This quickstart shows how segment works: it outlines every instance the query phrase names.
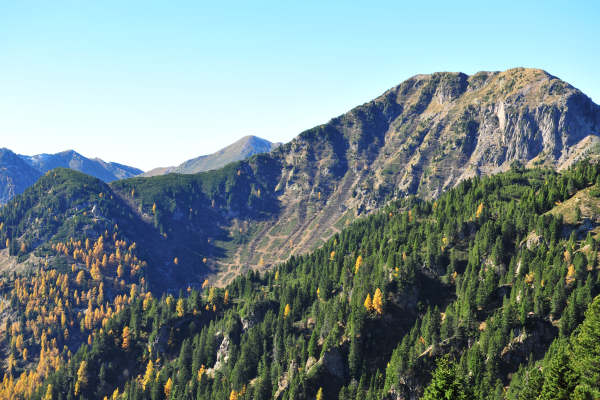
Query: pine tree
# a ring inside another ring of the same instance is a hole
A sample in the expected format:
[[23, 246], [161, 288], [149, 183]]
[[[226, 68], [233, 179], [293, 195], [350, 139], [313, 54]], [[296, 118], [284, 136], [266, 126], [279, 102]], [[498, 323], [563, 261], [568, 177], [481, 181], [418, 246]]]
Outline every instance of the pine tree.
[[572, 342], [573, 353], [572, 364], [575, 371], [578, 375], [582, 386], [586, 385], [596, 398], [600, 397], [600, 296], [597, 296], [591, 304], [585, 314], [585, 319], [581, 326], [581, 330]]
[[575, 377], [569, 363], [569, 358], [566, 350], [564, 344], [560, 344], [557, 352], [550, 361], [548, 366], [544, 371], [544, 381], [539, 399], [540, 400], [567, 400], [575, 387], [576, 383]]
[[464, 382], [458, 375], [455, 366], [451, 363], [447, 357], [443, 357], [438, 362], [437, 367], [433, 374], [431, 382], [426, 389], [422, 398], [424, 400], [465, 400], [473, 398], [468, 391]]

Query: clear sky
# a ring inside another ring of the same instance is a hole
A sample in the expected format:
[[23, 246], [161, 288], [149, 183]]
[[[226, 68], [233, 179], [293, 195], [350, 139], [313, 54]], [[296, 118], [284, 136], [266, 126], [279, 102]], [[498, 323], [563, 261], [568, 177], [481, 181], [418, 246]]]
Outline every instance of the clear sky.
[[0, 6], [0, 146], [26, 154], [74, 149], [87, 156], [128, 164], [144, 169], [181, 163], [187, 159], [216, 150], [250, 133], [274, 141], [287, 141], [302, 132], [373, 98], [414, 74], [441, 71], [501, 70], [518, 66], [542, 68], [572, 84], [600, 103], [600, 2], [596, 1], [397, 1], [238, 1], [76, 1], [1, 1]]

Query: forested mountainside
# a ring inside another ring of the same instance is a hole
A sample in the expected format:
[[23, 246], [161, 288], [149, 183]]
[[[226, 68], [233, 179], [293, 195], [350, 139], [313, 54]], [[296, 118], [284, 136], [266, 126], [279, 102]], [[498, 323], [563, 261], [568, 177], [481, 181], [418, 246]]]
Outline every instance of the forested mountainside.
[[[507, 169], [514, 160], [530, 166], [541, 165], [561, 169], [582, 157], [598, 153], [597, 144], [600, 131], [600, 108], [578, 90], [541, 70], [519, 68], [501, 72], [483, 72], [470, 76], [458, 73], [441, 73], [415, 76], [370, 102], [356, 108], [324, 125], [308, 130], [292, 141], [272, 151], [217, 171], [190, 177], [171, 175], [146, 179], [137, 178], [116, 182], [112, 188], [124, 196], [134, 192], [138, 195], [130, 198], [141, 213], [152, 216], [152, 207], [156, 204], [159, 223], [166, 231], [179, 231], [182, 238], [206, 237], [207, 226], [213, 229], [213, 223], [184, 223], [182, 218], [199, 207], [210, 207], [222, 217], [216, 222], [224, 235], [211, 238], [212, 255], [207, 256], [209, 270], [217, 272], [221, 281], [226, 282], [249, 268], [262, 269], [286, 260], [290, 254], [301, 254], [322, 244], [357, 216], [374, 211], [390, 200], [414, 194], [424, 198], [434, 198], [466, 177], [492, 174]], [[189, 252], [183, 258], [199, 266], [198, 257]], [[256, 218], [254, 204], [261, 202], [260, 218]], [[210, 203], [197, 199], [194, 194], [201, 191]]]
[[99, 159], [89, 159], [72, 150], [62, 152], [54, 154], [41, 154], [33, 156], [18, 155], [7, 149], [0, 149], [0, 206], [6, 203], [16, 195], [21, 193], [30, 186], [45, 173], [54, 168], [70, 168], [95, 177], [107, 182], [139, 175], [142, 171], [138, 169], [112, 162], [105, 162]]
[[[49, 170], [32, 186], [0, 208], [0, 341], [4, 398], [283, 398], [435, 398], [437, 389], [468, 398], [553, 398], [550, 393], [566, 381], [579, 397], [598, 389], [581, 375], [580, 353], [598, 351], [589, 340], [596, 322], [589, 316], [591, 333], [584, 335], [575, 330], [598, 291], [596, 227], [600, 204], [597, 163], [576, 161], [597, 155], [600, 108], [578, 90], [540, 70], [516, 69], [498, 73], [421, 75], [274, 150], [207, 172], [120, 180], [109, 184], [70, 169]], [[558, 357], [569, 361], [565, 370], [550, 372]]]
[[221, 168], [232, 162], [239, 161], [260, 153], [267, 153], [282, 144], [280, 143], [273, 143], [269, 141], [255, 136], [249, 135], [214, 153], [197, 157], [186, 161], [178, 166], [155, 168], [140, 175], [147, 177], [167, 174], [171, 173], [192, 174]]
[[[525, 169], [516, 164], [509, 171], [489, 177], [468, 179], [435, 200], [426, 201], [411, 197], [392, 203], [375, 214], [357, 220], [312, 253], [294, 257], [263, 274], [250, 271], [222, 289], [205, 282], [199, 290], [190, 287], [175, 294], [152, 295], [143, 278], [153, 272], [141, 259], [140, 246], [128, 241], [118, 226], [105, 230], [94, 242], [68, 237], [51, 245], [47, 252], [63, 254], [62, 265], [38, 252], [39, 265], [21, 278], [6, 274], [2, 286], [3, 296], [2, 351], [6, 354], [1, 394], [7, 398], [207, 399], [369, 399], [436, 398], [497, 399], [593, 399], [600, 394], [597, 356], [600, 351], [599, 290], [597, 225], [600, 202], [600, 165], [584, 161], [561, 173], [546, 169]], [[14, 251], [23, 252], [22, 247], [9, 243]]]

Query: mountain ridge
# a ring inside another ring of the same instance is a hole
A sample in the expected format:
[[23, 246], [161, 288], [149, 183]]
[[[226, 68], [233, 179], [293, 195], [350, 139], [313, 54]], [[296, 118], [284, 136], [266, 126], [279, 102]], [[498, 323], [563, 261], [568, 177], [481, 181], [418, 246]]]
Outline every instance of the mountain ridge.
[[[600, 123], [600, 108], [579, 90], [541, 70], [518, 68], [501, 72], [481, 72], [470, 76], [462, 73], [437, 73], [410, 78], [374, 99], [326, 123], [303, 132], [295, 139], [271, 151], [229, 164], [220, 169], [189, 175], [171, 174], [153, 177], [136, 177], [110, 183], [111, 189], [139, 215], [153, 224], [170, 245], [167, 254], [196, 271], [188, 277], [193, 282], [207, 275], [221, 284], [250, 269], [261, 270], [316, 248], [358, 216], [371, 213], [391, 200], [414, 195], [427, 199], [434, 198], [468, 177], [489, 175], [509, 169], [513, 163], [563, 169], [579, 159], [598, 154]], [[164, 258], [164, 271], [174, 271], [174, 265]]]
[[113, 162], [106, 162], [99, 158], [92, 159], [85, 157], [73, 150], [68, 150], [53, 154], [45, 153], [30, 156], [17, 154], [8, 149], [1, 149], [4, 158], [0, 158], [0, 204], [4, 204], [17, 194], [21, 193], [30, 186], [45, 173], [55, 168], [70, 168], [98, 178], [107, 182], [139, 175], [142, 171], [136, 168]]

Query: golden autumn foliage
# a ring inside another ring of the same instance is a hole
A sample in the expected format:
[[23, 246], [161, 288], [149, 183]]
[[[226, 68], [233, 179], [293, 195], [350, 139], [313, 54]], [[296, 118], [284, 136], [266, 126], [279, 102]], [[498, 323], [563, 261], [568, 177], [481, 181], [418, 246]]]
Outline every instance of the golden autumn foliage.
[[575, 268], [573, 264], [570, 264], [568, 268], [567, 274], [565, 278], [565, 283], [568, 285], [574, 282], [576, 278], [576, 272]]
[[476, 213], [476, 218], [479, 218], [481, 215], [483, 211], [484, 207], [483, 203], [480, 203], [477, 208]]
[[361, 267], [363, 262], [363, 258], [362, 255], [359, 255], [356, 260], [355, 265], [355, 274], [357, 274], [359, 272], [360, 268]]
[[144, 390], [145, 390], [147, 386], [152, 380], [154, 376], [154, 365], [152, 361], [153, 360], [149, 360], [147, 364], [146, 369], [144, 376], [142, 380], [142, 386]]
[[82, 270], [80, 270], [77, 275], [76, 278], [76, 282], [79, 286], [83, 285], [83, 283], [85, 280], [85, 272]]
[[169, 398], [172, 391], [173, 383], [171, 378], [169, 378], [165, 384], [164, 387], [164, 392], [165, 396], [167, 399]]
[[181, 317], [183, 316], [185, 312], [184, 305], [184, 300], [181, 298], [179, 298], [176, 304], [176, 312], [179, 317]]
[[531, 285], [533, 283], [534, 279], [534, 273], [532, 272], [530, 272], [525, 275], [525, 283], [528, 283], [526, 284]]
[[368, 293], [364, 302], [364, 306], [367, 311], [369, 312], [373, 310], [373, 306], [371, 297], [369, 293]]
[[126, 326], [123, 328], [122, 335], [122, 343], [121, 347], [126, 350], [130, 347], [130, 330], [128, 326]]
[[291, 308], [289, 304], [286, 304], [285, 308], [284, 309], [284, 313], [283, 315], [285, 320], [288, 317], [291, 311]]
[[86, 361], [82, 361], [78, 369], [77, 374], [77, 380], [75, 386], [75, 395], [76, 395], [80, 394], [82, 389], [84, 389], [87, 385], [88, 381], [87, 370], [87, 363]]
[[53, 386], [52, 384], [48, 384], [46, 392], [43, 398], [43, 400], [52, 400], [53, 398]]
[[[5, 361], [6, 375], [0, 386], [0, 398], [31, 398], [39, 389], [47, 376], [65, 366], [72, 356], [65, 346], [78, 345], [81, 338], [91, 344], [108, 320], [131, 302], [132, 298], [142, 295], [145, 309], [151, 305], [152, 295], [145, 292], [144, 268], [148, 263], [139, 259], [135, 253], [136, 245], [119, 239], [116, 225], [114, 233], [106, 231], [96, 239], [70, 239], [50, 245], [56, 256], [65, 257], [70, 268], [62, 272], [52, 268], [53, 261], [52, 254], [39, 262], [44, 267], [27, 276], [11, 278], [11, 286], [3, 294], [9, 302], [23, 310], [23, 319], [10, 321], [0, 328], [4, 333], [0, 338], [0, 345], [12, 345], [17, 353], [8, 355]], [[85, 392], [88, 379], [87, 364], [77, 365], [75, 388], [78, 394]], [[125, 328], [122, 344], [127, 348], [130, 344], [128, 328]], [[53, 392], [51, 387], [41, 393], [41, 398], [52, 398]], [[5, 287], [6, 278], [0, 277], [0, 286]], [[24, 368], [23, 372], [15, 378], [15, 373]], [[119, 264], [121, 268], [121, 276], [117, 279]]]
[[198, 383], [202, 381], [202, 378], [206, 371], [204, 364], [202, 364], [198, 371], [197, 376]]
[[372, 306], [374, 310], [378, 315], [382, 315], [383, 311], [383, 295], [380, 289], [378, 287], [375, 292], [373, 297]]

